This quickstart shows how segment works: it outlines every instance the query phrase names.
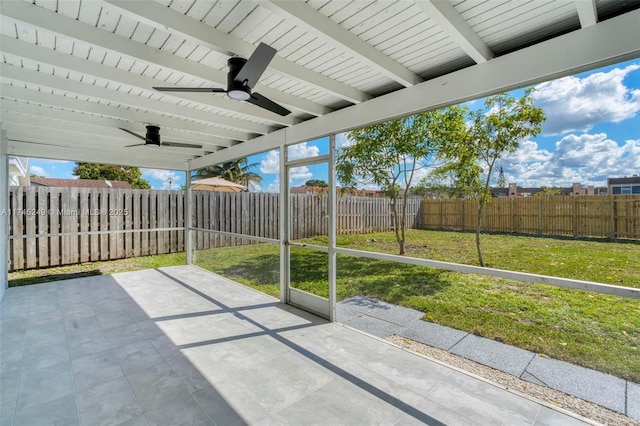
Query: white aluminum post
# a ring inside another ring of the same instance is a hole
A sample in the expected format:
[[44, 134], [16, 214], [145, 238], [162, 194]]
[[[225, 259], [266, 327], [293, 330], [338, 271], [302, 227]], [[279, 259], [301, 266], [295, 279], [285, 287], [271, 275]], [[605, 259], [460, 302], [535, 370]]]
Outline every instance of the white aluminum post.
[[289, 216], [289, 188], [287, 162], [288, 155], [287, 146], [283, 144], [280, 147], [280, 160], [279, 183], [280, 194], [279, 199], [279, 208], [280, 254], [280, 299], [282, 303], [288, 303], [289, 272], [289, 249], [288, 245], [290, 231]]
[[2, 300], [8, 284], [8, 229], [9, 214], [8, 207], [8, 143], [7, 134], [5, 130], [0, 130], [0, 212], [2, 213], [0, 216], [0, 300]]
[[186, 263], [190, 266], [193, 262], [193, 257], [192, 250], [193, 246], [192, 237], [192, 200], [191, 177], [191, 167], [190, 162], [187, 167], [186, 176], [186, 192], [185, 215], [185, 223]]
[[331, 133], [329, 137], [329, 177], [328, 175], [329, 182], [328, 207], [329, 211], [328, 236], [328, 264], [329, 298], [329, 321], [336, 321], [335, 313], [336, 315], [336, 273], [337, 265], [335, 247], [336, 249], [336, 212], [337, 202], [336, 187], [335, 164], [335, 134]]

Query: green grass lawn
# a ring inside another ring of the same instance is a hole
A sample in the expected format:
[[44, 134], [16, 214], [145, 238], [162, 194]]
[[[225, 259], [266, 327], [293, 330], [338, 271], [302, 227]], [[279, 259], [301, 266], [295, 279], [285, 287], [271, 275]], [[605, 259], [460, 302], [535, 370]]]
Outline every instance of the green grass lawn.
[[[337, 288], [339, 300], [356, 295], [364, 295], [425, 311], [425, 320], [463, 330], [523, 348], [541, 354], [599, 370], [640, 383], [640, 301], [537, 284], [532, 284], [473, 274], [463, 274], [429, 268], [343, 255], [338, 255]], [[491, 267], [635, 287], [640, 287], [640, 244], [498, 235], [482, 235], [486, 263]], [[198, 251], [194, 257], [197, 265], [274, 296], [279, 295], [279, 246], [270, 244], [253, 245]], [[410, 230], [407, 235], [409, 256], [477, 265], [473, 233], [463, 233]], [[41, 275], [52, 274], [53, 279], [60, 279], [65, 274], [103, 274], [119, 271], [184, 264], [184, 254], [165, 255], [15, 273], [10, 274], [10, 285], [22, 285], [42, 281]], [[316, 294], [327, 295], [327, 253], [293, 247], [291, 271], [293, 286]], [[339, 247], [396, 254], [397, 246], [392, 233], [338, 236]], [[326, 238], [318, 237], [307, 242], [326, 245]]]

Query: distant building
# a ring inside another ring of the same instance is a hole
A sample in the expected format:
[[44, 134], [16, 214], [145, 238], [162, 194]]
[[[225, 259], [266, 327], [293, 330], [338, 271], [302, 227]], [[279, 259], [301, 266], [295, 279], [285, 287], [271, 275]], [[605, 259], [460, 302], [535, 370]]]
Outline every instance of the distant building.
[[[341, 196], [353, 196], [371, 198], [383, 198], [387, 197], [386, 192], [384, 191], [364, 189], [345, 189], [344, 191], [340, 188], [336, 188], [336, 193]], [[292, 194], [307, 194], [311, 195], [320, 194], [327, 194], [330, 188], [326, 187], [314, 187], [302, 185], [303, 186], [293, 187], [289, 189]]]
[[[509, 183], [508, 188], [491, 188], [493, 198], [494, 197], [529, 197], [545, 191], [548, 187], [523, 187], [519, 186], [515, 183]], [[559, 196], [576, 196], [607, 195], [607, 189], [603, 187], [585, 186], [579, 183], [573, 183], [571, 187], [552, 187], [560, 191]]]
[[19, 157], [15, 156], [8, 156], [8, 172], [9, 176], [8, 183], [9, 186], [29, 186], [29, 165], [28, 158]]
[[640, 194], [640, 176], [635, 173], [632, 177], [612, 178], [607, 178], [607, 184], [609, 193], [615, 195], [623, 195]]
[[31, 177], [31, 186], [48, 187], [59, 187], [92, 188], [104, 188], [127, 189], [132, 189], [129, 183], [125, 181], [94, 180], [88, 179], [63, 179], [53, 178]]

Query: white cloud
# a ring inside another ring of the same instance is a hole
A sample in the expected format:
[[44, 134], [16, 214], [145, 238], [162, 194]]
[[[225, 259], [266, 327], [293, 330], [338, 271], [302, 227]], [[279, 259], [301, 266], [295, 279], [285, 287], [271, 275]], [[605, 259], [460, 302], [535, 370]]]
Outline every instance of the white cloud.
[[640, 65], [636, 64], [621, 68], [617, 68], [605, 73], [603, 72], [595, 73], [583, 78], [571, 76], [537, 85], [534, 95], [536, 105], [543, 108], [547, 118], [543, 125], [543, 132], [550, 135], [576, 131], [586, 132], [599, 122], [612, 122], [616, 123], [635, 116], [640, 110], [640, 90], [626, 87], [623, 80], [630, 73], [640, 69]]
[[552, 152], [539, 148], [535, 142], [529, 142], [522, 144], [519, 150], [515, 153], [505, 157], [499, 165], [503, 167], [506, 180], [522, 186], [569, 186], [575, 182], [587, 185], [605, 186], [607, 177], [625, 176], [637, 173], [640, 168], [640, 139], [627, 141], [621, 145], [610, 139], [603, 133], [596, 134], [566, 135], [556, 143], [556, 149]]
[[319, 150], [318, 146], [314, 145], [310, 145], [306, 142], [298, 144], [289, 146], [288, 149], [288, 159], [293, 160], [297, 159], [304, 158], [314, 157], [319, 155]]
[[270, 193], [280, 193], [279, 180], [277, 177], [275, 180], [268, 185], [265, 191], [265, 192]]
[[182, 176], [176, 172], [168, 170], [153, 169], [149, 169], [141, 168], [142, 178], [156, 180], [162, 182], [161, 186], [159, 186], [153, 182], [150, 182], [154, 190], [155, 189], [179, 189], [181, 184]]
[[38, 176], [47, 177], [49, 177], [49, 175], [45, 170], [43, 167], [37, 166], [30, 166], [29, 169], [30, 169], [30, 173], [34, 174]]
[[273, 150], [268, 152], [266, 156], [260, 161], [260, 172], [264, 174], [275, 174], [279, 173], [280, 166], [279, 159], [279, 150]]
[[347, 133], [340, 133], [335, 135], [335, 144], [336, 148], [339, 148], [352, 145], [353, 141], [351, 140], [347, 137]]
[[299, 186], [303, 184], [308, 180], [312, 178], [313, 174], [310, 171], [307, 166], [301, 166], [299, 167], [291, 168], [289, 174], [290, 184], [293, 188], [293, 186]]

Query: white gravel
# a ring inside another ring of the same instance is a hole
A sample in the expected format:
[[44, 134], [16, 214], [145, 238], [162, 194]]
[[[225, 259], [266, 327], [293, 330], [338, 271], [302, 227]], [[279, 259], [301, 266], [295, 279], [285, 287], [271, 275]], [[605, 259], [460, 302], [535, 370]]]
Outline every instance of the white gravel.
[[504, 372], [483, 365], [441, 349], [437, 348], [399, 336], [394, 335], [387, 338], [390, 342], [406, 350], [420, 354], [432, 359], [457, 368], [496, 383], [506, 388], [534, 398], [576, 414], [599, 424], [628, 426], [640, 426], [640, 422], [598, 405], [564, 393], [560, 391], [523, 380]]

